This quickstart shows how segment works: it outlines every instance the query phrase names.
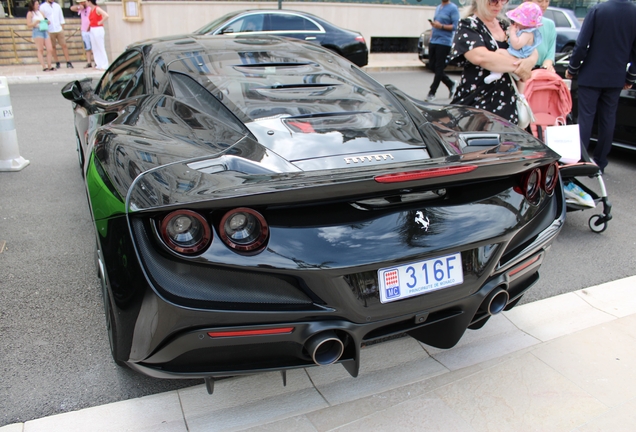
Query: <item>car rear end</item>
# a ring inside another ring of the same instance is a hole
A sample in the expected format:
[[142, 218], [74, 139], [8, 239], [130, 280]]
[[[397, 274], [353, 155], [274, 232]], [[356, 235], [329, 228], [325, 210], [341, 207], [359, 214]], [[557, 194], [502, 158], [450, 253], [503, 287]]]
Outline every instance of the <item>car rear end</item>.
[[[140, 140], [132, 132], [138, 124], [114, 124], [103, 153], [115, 154], [118, 147], [127, 154], [104, 168], [118, 183], [100, 190], [127, 189], [123, 214], [104, 219], [105, 247], [120, 260], [108, 262], [121, 334], [119, 345], [120, 360], [147, 374], [163, 378], [211, 377], [341, 363], [353, 377], [360, 371], [360, 347], [375, 340], [405, 333], [429, 345], [445, 348], [455, 345], [467, 328], [480, 328], [492, 315], [513, 307], [536, 280], [547, 250], [564, 223], [565, 207], [556, 162], [559, 156], [525, 132], [491, 114], [464, 107], [433, 107], [407, 97], [395, 88], [385, 88], [333, 56], [331, 62], [302, 61], [302, 54], [287, 42], [250, 42], [261, 52], [260, 63], [244, 64], [219, 54], [206, 70], [224, 71], [200, 77], [184, 74], [177, 61], [171, 64], [173, 98], [156, 98], [135, 121], [157, 126], [157, 138]], [[210, 153], [179, 160], [172, 155], [166, 136], [181, 137], [180, 147], [209, 148]], [[221, 114], [223, 107], [206, 108], [202, 87], [236, 115]]]

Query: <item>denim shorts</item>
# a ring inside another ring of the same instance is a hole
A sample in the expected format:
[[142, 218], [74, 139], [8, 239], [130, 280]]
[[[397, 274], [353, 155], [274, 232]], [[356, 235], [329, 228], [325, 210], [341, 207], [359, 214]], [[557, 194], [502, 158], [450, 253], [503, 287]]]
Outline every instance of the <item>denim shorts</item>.
[[84, 45], [85, 50], [88, 51], [92, 49], [91, 43], [90, 40], [90, 32], [81, 32], [81, 34]]
[[44, 31], [40, 30], [37, 28], [33, 28], [32, 31], [32, 37], [33, 39], [37, 38], [41, 38], [45, 39], [49, 38], [48, 31]]

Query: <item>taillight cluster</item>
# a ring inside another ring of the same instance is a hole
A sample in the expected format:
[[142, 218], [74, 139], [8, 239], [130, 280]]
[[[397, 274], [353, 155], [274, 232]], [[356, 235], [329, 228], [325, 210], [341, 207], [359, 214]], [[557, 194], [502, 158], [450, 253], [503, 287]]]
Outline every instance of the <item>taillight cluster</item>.
[[259, 250], [265, 243], [269, 235], [269, 228], [263, 216], [254, 210], [247, 208], [237, 208], [225, 214], [221, 220], [219, 228], [219, 234], [224, 243], [231, 248], [243, 252], [253, 252]]
[[[213, 238], [211, 225], [204, 216], [194, 211], [182, 209], [174, 211], [168, 214], [158, 223], [160, 235], [166, 246], [175, 252], [184, 255], [196, 255], [204, 251], [212, 242]], [[248, 208], [238, 208], [229, 211], [222, 217], [218, 227], [219, 238], [230, 248], [241, 253], [253, 253], [261, 251], [264, 247], [269, 237], [269, 227], [264, 217], [256, 211]]]
[[168, 247], [181, 254], [195, 254], [206, 248], [212, 240], [211, 229], [204, 217], [194, 211], [186, 210], [178, 210], [168, 214], [161, 222], [160, 227], [160, 232], [161, 236]]
[[522, 192], [527, 199], [532, 199], [536, 197], [540, 189], [543, 189], [549, 196], [553, 193], [558, 181], [558, 164], [555, 162], [541, 168], [535, 168], [524, 175], [522, 183]]

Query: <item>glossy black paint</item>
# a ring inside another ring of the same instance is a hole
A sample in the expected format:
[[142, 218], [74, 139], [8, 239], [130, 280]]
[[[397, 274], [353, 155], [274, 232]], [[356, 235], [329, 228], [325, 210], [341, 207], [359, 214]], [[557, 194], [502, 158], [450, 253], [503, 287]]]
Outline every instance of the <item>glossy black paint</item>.
[[[522, 193], [523, 177], [534, 168], [544, 169], [559, 156], [527, 133], [489, 113], [465, 107], [430, 105], [407, 96], [394, 87], [383, 87], [347, 61], [316, 45], [272, 37], [188, 36], [137, 43], [115, 61], [94, 90], [85, 82], [69, 83], [61, 93], [74, 103], [76, 131], [84, 157], [82, 166], [96, 231], [97, 251], [115, 360], [154, 377], [205, 377], [312, 366], [306, 343], [322, 331], [337, 335], [345, 347], [340, 363], [354, 376], [359, 372], [359, 348], [364, 342], [404, 332], [438, 348], [454, 346], [467, 328], [481, 328], [490, 316], [483, 303], [494, 291], [505, 290], [510, 309], [536, 280], [547, 248], [564, 224], [565, 208], [561, 186], [551, 196], [542, 191], [530, 201]], [[379, 300], [378, 270], [455, 253], [461, 254], [464, 283], [384, 305]], [[212, 228], [212, 243], [199, 254], [188, 256], [172, 251], [157, 234], [162, 218], [177, 208], [198, 212]], [[223, 215], [235, 207], [248, 207], [260, 213], [268, 223], [269, 235], [263, 251], [240, 253], [224, 244], [218, 233]], [[468, 167], [466, 172], [394, 183], [380, 183], [377, 176]], [[287, 334], [217, 338], [208, 336], [209, 331], [271, 328], [295, 327]], [[416, 220], [421, 211], [430, 223], [426, 230]]]

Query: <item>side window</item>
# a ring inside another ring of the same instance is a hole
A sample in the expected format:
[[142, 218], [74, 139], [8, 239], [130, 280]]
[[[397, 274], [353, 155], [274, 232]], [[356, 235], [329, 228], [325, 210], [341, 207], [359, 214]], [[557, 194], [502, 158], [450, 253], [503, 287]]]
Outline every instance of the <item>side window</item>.
[[313, 23], [306, 19], [297, 15], [281, 14], [271, 14], [270, 24], [271, 28], [267, 30], [276, 31], [315, 31], [319, 30]]
[[553, 16], [555, 17], [553, 18], [556, 27], [564, 27], [568, 28], [572, 27], [570, 22], [565, 15], [565, 14], [559, 11], [554, 11]]
[[99, 97], [106, 101], [111, 102], [146, 93], [143, 72], [143, 56], [137, 51], [131, 51], [119, 57], [110, 67], [102, 79], [96, 91]]
[[230, 23], [230, 24], [223, 28], [223, 33], [233, 33], [248, 32], [263, 31], [263, 15], [249, 15], [240, 18]]

